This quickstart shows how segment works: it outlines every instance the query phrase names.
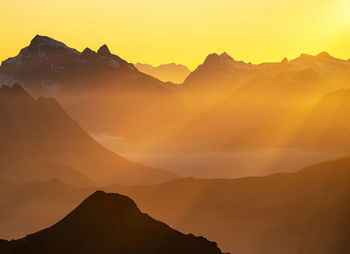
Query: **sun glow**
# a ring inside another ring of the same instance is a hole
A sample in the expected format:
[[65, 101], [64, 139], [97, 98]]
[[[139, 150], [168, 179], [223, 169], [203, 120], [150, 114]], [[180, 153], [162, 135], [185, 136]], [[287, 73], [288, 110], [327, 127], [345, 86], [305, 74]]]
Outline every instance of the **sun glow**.
[[346, 59], [350, 57], [349, 46], [350, 38], [346, 35], [350, 19], [350, 2], [343, 0], [320, 0], [316, 2], [309, 0], [254, 0], [250, 1], [238, 0], [233, 1], [223, 0], [190, 1], [184, 0], [156, 0], [150, 1], [138, 0], [126, 2], [118, 0], [86, 1], [81, 0], [71, 1], [19, 0], [15, 1], [1, 1], [0, 6], [1, 37], [0, 60], [16, 55], [25, 42], [29, 43], [35, 34], [45, 35], [58, 39], [79, 50], [89, 47], [95, 49], [105, 43], [109, 45], [111, 51], [131, 62], [141, 62], [156, 65], [170, 62], [181, 63], [193, 69], [202, 62], [208, 53], [226, 51], [235, 58], [251, 62], [280, 61], [283, 57], [294, 58], [303, 53], [316, 54], [324, 50], [335, 56]]
[[[342, 22], [346, 25], [350, 25], [350, 1], [345, 1], [344, 5], [340, 7], [340, 12], [339, 16]], [[348, 27], [347, 27], [348, 29], [350, 28]]]

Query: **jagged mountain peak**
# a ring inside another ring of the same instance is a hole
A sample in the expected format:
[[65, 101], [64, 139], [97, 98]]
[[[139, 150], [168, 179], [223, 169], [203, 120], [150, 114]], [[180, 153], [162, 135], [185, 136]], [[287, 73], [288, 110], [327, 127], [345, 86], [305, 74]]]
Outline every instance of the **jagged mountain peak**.
[[288, 63], [289, 61], [287, 57], [284, 57], [282, 61], [280, 62], [283, 63]]
[[228, 53], [224, 52], [220, 55], [220, 58], [228, 60], [234, 60]]
[[212, 53], [207, 56], [203, 64], [206, 65], [210, 65], [214, 64], [225, 63], [233, 61], [233, 59], [229, 56], [227, 54], [223, 53], [220, 55], [216, 53]]
[[315, 57], [321, 60], [334, 60], [335, 58], [328, 53], [329, 52], [324, 51], [320, 53]]
[[30, 47], [39, 47], [43, 46], [56, 47], [68, 47], [63, 43], [58, 41], [47, 36], [36, 35], [31, 41], [29, 48]]
[[92, 50], [88, 47], [84, 49], [82, 53], [83, 54], [96, 54], [96, 52]]
[[81, 58], [84, 60], [90, 60], [96, 57], [97, 55], [97, 53], [89, 48], [87, 48], [89, 47], [85, 48], [81, 54]]
[[243, 61], [237, 61], [232, 58], [228, 53], [224, 52], [220, 54], [220, 55], [216, 53], [209, 54], [206, 58], [203, 64], [204, 65], [219, 65], [223, 64], [226, 65], [228, 64], [234, 66], [240, 66], [251, 65], [249, 64], [248, 64]]
[[103, 45], [99, 48], [97, 52], [98, 56], [110, 56], [111, 54], [111, 53], [107, 45], [105, 44]]

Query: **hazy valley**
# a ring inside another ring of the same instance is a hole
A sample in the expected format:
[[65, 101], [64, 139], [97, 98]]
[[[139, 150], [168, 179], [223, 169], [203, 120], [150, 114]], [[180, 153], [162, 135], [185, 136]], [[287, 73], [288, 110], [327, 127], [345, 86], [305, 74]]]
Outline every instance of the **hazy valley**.
[[311, 253], [318, 254], [349, 253], [350, 245], [347, 238], [350, 226], [348, 215], [350, 211], [350, 116], [350, 61], [336, 58], [325, 52], [315, 55], [302, 54], [294, 59], [254, 64], [236, 60], [226, 53], [208, 55], [200, 65], [191, 72], [186, 66], [171, 64], [156, 67], [145, 64], [132, 64], [111, 52], [105, 43], [95, 51], [89, 48], [79, 51], [49, 37], [37, 35], [15, 56], [3, 61], [0, 67], [0, 164], [0, 240], [0, 252], [5, 254], [38, 253], [227, 253], [261, 254], [282, 253]]

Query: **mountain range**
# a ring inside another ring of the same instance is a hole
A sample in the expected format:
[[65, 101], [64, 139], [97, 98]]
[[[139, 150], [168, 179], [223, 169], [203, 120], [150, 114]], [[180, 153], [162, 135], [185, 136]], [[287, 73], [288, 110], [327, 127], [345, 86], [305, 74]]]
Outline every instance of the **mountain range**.
[[[8, 82], [10, 86], [15, 81], [23, 86], [34, 96], [51, 96], [58, 100], [74, 119], [78, 120], [88, 132], [99, 133], [105, 133], [126, 138], [131, 142], [136, 143], [144, 139], [149, 140], [158, 133], [165, 135], [168, 131], [164, 127], [176, 122], [175, 116], [183, 113], [182, 105], [173, 91], [177, 86], [169, 82], [163, 82], [138, 70], [134, 65], [111, 53], [106, 45], [101, 46], [96, 52], [88, 48], [80, 52], [67, 46], [63, 43], [48, 37], [36, 35], [28, 46], [22, 49], [18, 55], [2, 62], [0, 69], [0, 74], [4, 83]], [[143, 130], [141, 133], [138, 127], [142, 122]]]
[[179, 232], [141, 212], [130, 198], [117, 194], [108, 194], [101, 191], [97, 191], [86, 199], [75, 209], [60, 221], [49, 228], [40, 231], [29, 235], [25, 238], [11, 241], [0, 241], [0, 247], [1, 253], [39, 253], [128, 253], [132, 254], [141, 253], [207, 253], [218, 254], [222, 253], [215, 243], [209, 241], [202, 237], [196, 237], [192, 235], [186, 235]]
[[[258, 89], [265, 89], [268, 91], [277, 89], [283, 91], [288, 88], [289, 93], [293, 91], [302, 91], [310, 88], [319, 90], [328, 88], [322, 86], [324, 79], [329, 79], [338, 80], [338, 82], [343, 82], [348, 81], [348, 75], [350, 71], [350, 61], [335, 58], [331, 56], [325, 51], [315, 56], [305, 54], [301, 54], [298, 58], [291, 60], [284, 58], [281, 62], [277, 62], [254, 64], [235, 60], [225, 52], [220, 55], [214, 53], [207, 56], [204, 62], [194, 71], [188, 76], [183, 84], [192, 89], [197, 88], [205, 90], [206, 86], [212, 89], [228, 89], [232, 90], [239, 89], [246, 91]], [[304, 84], [315, 85], [310, 87]], [[337, 86], [334, 83], [332, 89]]]
[[171, 82], [179, 84], [181, 84], [191, 72], [185, 65], [178, 64], [172, 63], [168, 64], [164, 64], [157, 66], [153, 66], [149, 64], [136, 63], [134, 66], [140, 71], [157, 78], [162, 81], [165, 82]]
[[[301, 126], [310, 129], [318, 125], [311, 116], [308, 123], [303, 123], [326, 94], [349, 87], [350, 61], [336, 58], [324, 52], [314, 56], [303, 54], [292, 60], [284, 59], [280, 62], [254, 64], [236, 60], [226, 53], [208, 55], [202, 64], [189, 74], [185, 81], [179, 85], [168, 82], [163, 82], [138, 70], [135, 66], [109, 51], [106, 44], [95, 52], [87, 48], [81, 52], [53, 39], [43, 36], [35, 36], [29, 45], [21, 50], [18, 55], [3, 62], [0, 68], [0, 79], [5, 83], [19, 82], [36, 96], [51, 94], [63, 107], [88, 133], [107, 136], [122, 141], [114, 146], [114, 151], [120, 152], [128, 149], [134, 153], [162, 154], [167, 151], [179, 153], [189, 153], [195, 156], [204, 153], [222, 153], [260, 149], [297, 149], [318, 150], [307, 130], [300, 129]], [[339, 147], [332, 145], [328, 152], [349, 151], [345, 144]], [[324, 137], [333, 131], [330, 127], [324, 130]]]

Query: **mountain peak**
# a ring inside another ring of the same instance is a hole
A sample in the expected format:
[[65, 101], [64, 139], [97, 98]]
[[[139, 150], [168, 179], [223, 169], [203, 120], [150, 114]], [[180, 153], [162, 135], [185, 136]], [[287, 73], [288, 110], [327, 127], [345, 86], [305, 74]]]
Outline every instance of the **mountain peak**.
[[111, 54], [110, 50], [109, 49], [105, 43], [104, 45], [99, 48], [97, 52], [98, 55], [101, 56], [110, 56]]
[[51, 227], [33, 234], [23, 239], [3, 243], [7, 249], [7, 253], [39, 253], [125, 253], [133, 254], [144, 253], [152, 253], [156, 254], [165, 253], [181, 253], [188, 254], [192, 253], [215, 254], [222, 254], [216, 243], [209, 241], [202, 237], [196, 237], [191, 234], [185, 235], [163, 223], [155, 220], [148, 215], [141, 212], [137, 207], [134, 201], [127, 197], [119, 194], [106, 193], [102, 191], [96, 191], [82, 202], [82, 203], [62, 220]]
[[234, 60], [230, 55], [225, 52], [223, 52], [220, 56], [220, 58], [227, 60]]
[[333, 58], [328, 52], [324, 51], [320, 53], [316, 56], [316, 57], [320, 59], [333, 59]]
[[[123, 210], [135, 210], [139, 211], [135, 202], [129, 198], [129, 197], [114, 193], [107, 193], [103, 191], [99, 190], [95, 192], [82, 202], [82, 204], [76, 209], [81, 211], [82, 212], [86, 210], [84, 209], [97, 209], [101, 212], [107, 212], [114, 216], [115, 216]], [[102, 211], [101, 207], [106, 208], [107, 205], [110, 209], [104, 209], [104, 211]]]
[[96, 56], [96, 52], [87, 47], [88, 48], [85, 48], [81, 54], [81, 56], [83, 60], [87, 60], [95, 57]]
[[45, 36], [36, 35], [31, 41], [30, 46], [31, 47], [39, 47], [43, 46], [56, 47], [67, 47], [64, 43], [60, 42], [49, 37]]
[[231, 62], [235, 60], [225, 52], [219, 55], [216, 53], [209, 54], [206, 58], [204, 62], [204, 64], [211, 64], [222, 63]]
[[283, 63], [288, 63], [289, 62], [288, 58], [284, 57], [282, 61], [280, 62]]

